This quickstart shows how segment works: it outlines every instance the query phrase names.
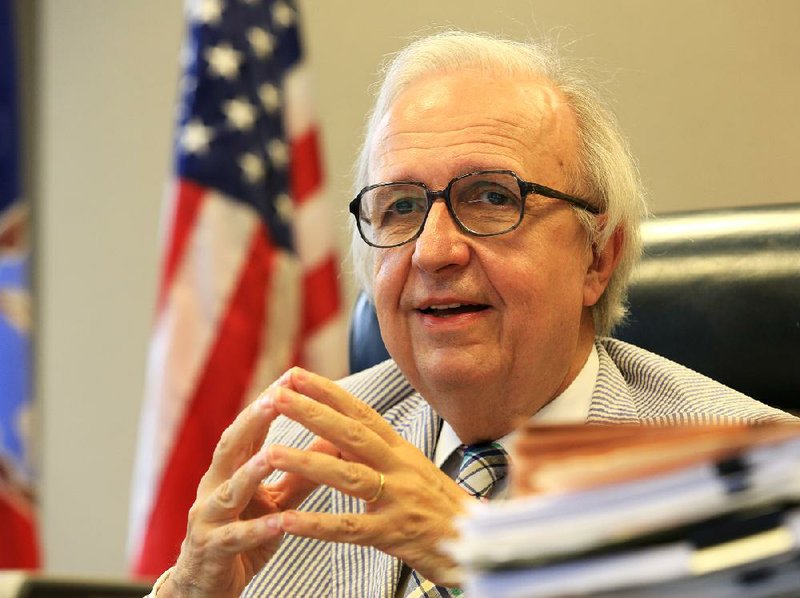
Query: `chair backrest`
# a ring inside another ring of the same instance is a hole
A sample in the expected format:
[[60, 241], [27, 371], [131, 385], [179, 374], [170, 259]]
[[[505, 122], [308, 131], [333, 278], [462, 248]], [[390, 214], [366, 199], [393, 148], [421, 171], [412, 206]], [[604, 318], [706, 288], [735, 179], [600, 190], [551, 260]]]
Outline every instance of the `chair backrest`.
[[361, 293], [357, 298], [352, 314], [349, 336], [349, 363], [351, 373], [361, 371], [389, 358], [388, 352], [383, 342], [374, 306], [365, 293]]
[[[800, 411], [800, 204], [791, 204], [677, 213], [656, 218], [643, 224], [644, 256], [630, 287], [630, 316], [615, 332], [615, 336], [676, 361], [764, 402], [791, 411]], [[354, 309], [350, 335], [350, 371], [358, 371], [389, 357], [382, 342], [374, 309], [366, 297], [361, 295]]]
[[616, 332], [616, 336], [672, 359], [766, 403], [791, 411], [800, 410], [800, 205], [785, 205], [675, 214], [646, 223], [643, 229], [646, 253], [630, 290], [630, 317]]

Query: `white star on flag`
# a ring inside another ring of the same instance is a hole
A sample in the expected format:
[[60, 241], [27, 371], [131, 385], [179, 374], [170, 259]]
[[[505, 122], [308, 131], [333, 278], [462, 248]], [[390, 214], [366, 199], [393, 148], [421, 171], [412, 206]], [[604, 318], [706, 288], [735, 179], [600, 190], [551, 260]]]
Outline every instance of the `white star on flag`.
[[245, 131], [251, 129], [256, 119], [256, 108], [244, 98], [236, 98], [223, 103], [223, 110], [227, 119], [235, 128], [241, 131]]
[[183, 129], [180, 139], [180, 145], [187, 153], [194, 154], [202, 154], [206, 152], [209, 144], [213, 135], [212, 129], [203, 125], [198, 119], [192, 119]]
[[264, 166], [262, 158], [261, 158], [249, 152], [242, 155], [239, 159], [239, 165], [243, 172], [245, 177], [249, 183], [254, 184], [260, 181], [264, 175]]
[[220, 44], [220, 45], [212, 47], [205, 53], [205, 57], [209, 64], [209, 71], [215, 75], [230, 80], [236, 79], [242, 59], [241, 54], [228, 44]]
[[280, 98], [280, 94], [276, 86], [268, 83], [261, 85], [259, 92], [259, 96], [266, 110], [271, 113], [275, 112], [279, 108], [281, 103]]
[[276, 166], [280, 168], [284, 167], [288, 164], [289, 156], [288, 148], [286, 143], [279, 139], [273, 139], [268, 144], [267, 151], [271, 160]]
[[277, 2], [273, 8], [273, 14], [272, 14], [274, 22], [277, 26], [284, 27], [290, 27], [294, 22], [295, 18], [295, 14], [292, 8], [284, 2]]
[[267, 58], [272, 54], [276, 38], [262, 28], [254, 27], [247, 32], [247, 38], [257, 57], [262, 59]]
[[194, 20], [198, 21], [205, 24], [217, 24], [220, 20], [222, 12], [222, 5], [220, 0], [195, 0], [192, 5], [191, 10], [191, 14]]

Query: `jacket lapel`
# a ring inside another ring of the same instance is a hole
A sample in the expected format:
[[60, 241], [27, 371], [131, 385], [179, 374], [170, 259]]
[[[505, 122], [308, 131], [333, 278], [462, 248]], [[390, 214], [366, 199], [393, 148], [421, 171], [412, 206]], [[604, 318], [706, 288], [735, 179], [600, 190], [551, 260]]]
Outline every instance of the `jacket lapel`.
[[599, 368], [586, 423], [640, 423], [640, 418], [635, 400], [626, 381], [599, 339], [595, 344], [599, 359]]

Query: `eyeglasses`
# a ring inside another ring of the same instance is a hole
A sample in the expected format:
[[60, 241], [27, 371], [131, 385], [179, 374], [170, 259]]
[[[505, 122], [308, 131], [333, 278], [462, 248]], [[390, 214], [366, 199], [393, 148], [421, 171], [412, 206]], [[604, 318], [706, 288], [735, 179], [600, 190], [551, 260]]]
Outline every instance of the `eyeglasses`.
[[438, 198], [443, 198], [451, 216], [462, 231], [475, 236], [486, 237], [507, 233], [518, 227], [525, 213], [525, 198], [531, 193], [564, 201], [595, 215], [601, 211], [585, 200], [538, 184], [521, 180], [514, 172], [507, 170], [488, 170], [465, 174], [452, 179], [444, 190], [433, 191], [420, 182], [389, 182], [366, 186], [349, 204], [350, 212], [354, 215], [360, 235], [367, 244], [379, 248], [397, 247], [415, 239], [421, 234], [431, 208]]

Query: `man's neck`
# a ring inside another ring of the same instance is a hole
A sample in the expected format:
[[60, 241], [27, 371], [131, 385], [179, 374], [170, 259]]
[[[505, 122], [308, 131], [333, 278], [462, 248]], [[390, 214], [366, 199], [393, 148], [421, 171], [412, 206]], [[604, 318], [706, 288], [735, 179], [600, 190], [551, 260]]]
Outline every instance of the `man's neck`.
[[568, 368], [561, 376], [561, 381], [544, 392], [536, 392], [543, 387], [535, 372], [524, 369], [515, 373], [515, 377], [510, 377], [494, 381], [493, 385], [473, 385], [444, 393], [422, 393], [438, 413], [447, 421], [466, 444], [495, 440], [508, 434], [532, 417], [555, 398], [562, 394], [574, 381], [583, 368], [594, 346], [594, 331], [592, 326], [591, 334], [583, 334], [574, 351]]
[[[590, 353], [582, 368], [569, 387], [532, 416], [533, 420], [543, 423], [582, 423], [586, 421], [590, 408], [592, 395], [599, 368], [599, 358], [596, 349], [593, 345]], [[441, 467], [457, 447], [465, 443], [450, 425], [444, 420], [436, 447], [433, 460], [436, 465]], [[514, 432], [490, 440], [499, 442], [507, 451], [513, 439]]]

